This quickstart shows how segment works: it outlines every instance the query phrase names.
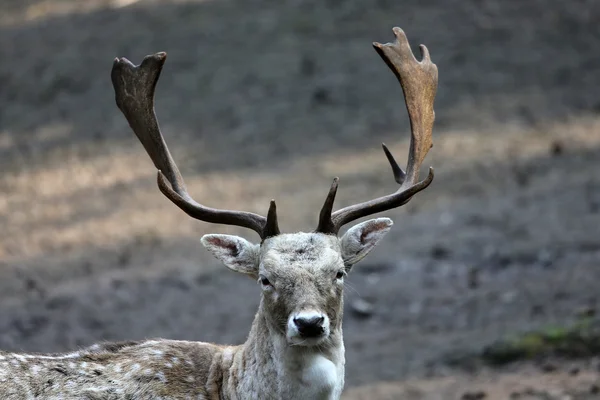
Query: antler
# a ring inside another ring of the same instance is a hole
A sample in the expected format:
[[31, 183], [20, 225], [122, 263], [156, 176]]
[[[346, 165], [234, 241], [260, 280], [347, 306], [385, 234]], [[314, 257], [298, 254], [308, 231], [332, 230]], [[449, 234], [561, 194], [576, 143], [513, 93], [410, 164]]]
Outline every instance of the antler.
[[404, 31], [397, 27], [393, 29], [396, 38], [395, 43], [380, 44], [376, 42], [372, 44], [375, 49], [394, 73], [402, 86], [411, 126], [411, 138], [407, 169], [406, 173], [400, 168], [384, 143], [383, 149], [393, 171], [395, 179], [401, 186], [395, 193], [341, 209], [332, 214], [333, 205], [338, 185], [338, 178], [334, 179], [324, 205], [321, 211], [317, 232], [336, 234], [343, 225], [362, 217], [391, 209], [404, 205], [417, 193], [429, 186], [435, 176], [431, 167], [427, 178], [422, 181], [418, 181], [420, 167], [427, 153], [432, 146], [432, 131], [434, 120], [434, 113], [433, 106], [437, 88], [438, 74], [436, 65], [431, 62], [429, 53], [425, 45], [420, 46], [422, 61], [417, 61], [412, 52]]
[[212, 223], [240, 226], [254, 230], [264, 239], [279, 234], [275, 201], [271, 201], [267, 217], [248, 212], [225, 210], [210, 208], [196, 202], [188, 193], [183, 179], [170, 153], [160, 130], [154, 109], [154, 95], [156, 85], [166, 58], [166, 53], [162, 52], [145, 57], [141, 65], [135, 66], [125, 58], [118, 58], [114, 60], [111, 76], [117, 105], [125, 116], [130, 126], [144, 147], [158, 171], [158, 185], [162, 193], [185, 212], [193, 218]]

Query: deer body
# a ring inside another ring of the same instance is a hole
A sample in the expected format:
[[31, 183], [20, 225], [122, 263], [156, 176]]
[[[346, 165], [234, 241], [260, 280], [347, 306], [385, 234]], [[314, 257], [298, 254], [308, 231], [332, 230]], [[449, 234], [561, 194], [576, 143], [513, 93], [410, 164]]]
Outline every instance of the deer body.
[[[208, 343], [159, 339], [135, 342], [109, 343], [95, 345], [77, 352], [56, 355], [0, 354], [0, 394], [7, 399], [182, 399], [241, 400], [245, 399], [334, 400], [340, 397], [344, 382], [344, 352], [341, 321], [343, 310], [342, 298], [335, 293], [341, 292], [341, 282], [323, 285], [331, 296], [315, 296], [318, 275], [324, 271], [329, 275], [344, 267], [338, 256], [338, 238], [329, 235], [301, 233], [277, 236], [261, 248], [238, 238], [234, 251], [222, 253], [220, 257], [231, 268], [239, 268], [240, 263], [261, 259], [261, 274], [268, 274], [270, 268], [277, 267], [277, 276], [271, 276], [272, 281], [287, 285], [305, 278], [304, 284], [294, 288], [287, 288], [285, 295], [291, 302], [273, 298], [274, 293], [267, 287], [246, 342], [239, 346], [222, 346]], [[304, 346], [301, 341], [291, 346], [288, 338], [286, 314], [292, 309], [303, 310], [312, 308], [328, 310], [329, 334], [321, 338], [317, 346]], [[216, 241], [220, 243], [233, 238], [225, 235], [209, 235], [202, 239], [210, 250], [222, 250], [210, 246]], [[325, 302], [316, 305], [315, 300]]]
[[[191, 399], [197, 400], [238, 399], [320, 399], [325, 400], [338, 399], [343, 387], [343, 347], [325, 355], [317, 351], [299, 351], [295, 349], [283, 357], [281, 366], [272, 362], [272, 353], [264, 353], [271, 347], [249, 342], [241, 346], [220, 346], [204, 343], [160, 339], [136, 342], [107, 344], [60, 355], [39, 355], [0, 353], [0, 393], [5, 400], [36, 399], [60, 400], [81, 399], [113, 400], [122, 399], [159, 399], [168, 400]], [[327, 357], [336, 360], [336, 364]]]
[[5, 399], [128, 399], [205, 399], [220, 398], [209, 393], [210, 379], [218, 376], [223, 369], [220, 355], [232, 350], [207, 344], [181, 341], [152, 340], [148, 341], [108, 344], [95, 346], [75, 352], [61, 355], [35, 355], [3, 353], [0, 371], [0, 392]]
[[383, 147], [400, 189], [392, 194], [332, 211], [339, 180], [334, 180], [320, 213], [318, 227], [314, 232], [283, 234], [279, 231], [275, 202], [272, 201], [266, 217], [254, 213], [209, 208], [192, 199], [162, 136], [154, 110], [154, 90], [166, 58], [165, 52], [149, 56], [137, 67], [124, 58], [115, 60], [111, 76], [118, 106], [158, 170], [158, 185], [162, 193], [190, 216], [203, 221], [246, 227], [260, 234], [261, 242], [255, 245], [240, 237], [225, 235], [205, 235], [201, 242], [215, 257], [232, 270], [246, 275], [258, 283], [262, 291], [260, 305], [246, 342], [239, 346], [226, 346], [197, 342], [165, 340], [99, 344], [77, 352], [59, 355], [35, 355], [0, 353], [0, 399], [104, 399], [213, 399], [244, 400], [248, 399], [339, 400], [344, 384], [344, 349], [342, 328], [344, 279], [354, 265], [366, 256], [392, 227], [392, 221], [387, 218], [372, 219], [353, 226], [340, 238], [338, 234], [341, 226], [360, 218], [404, 205], [417, 193], [427, 187], [433, 180], [433, 169], [425, 179], [419, 182], [419, 168], [432, 144], [431, 137], [434, 118], [433, 103], [437, 86], [437, 67], [431, 63], [427, 49], [421, 45], [422, 62], [415, 59], [403, 31], [395, 27], [396, 43], [384, 45], [374, 42], [375, 49], [396, 75], [403, 89], [411, 125], [411, 140], [406, 173], [400, 168], [387, 148]]

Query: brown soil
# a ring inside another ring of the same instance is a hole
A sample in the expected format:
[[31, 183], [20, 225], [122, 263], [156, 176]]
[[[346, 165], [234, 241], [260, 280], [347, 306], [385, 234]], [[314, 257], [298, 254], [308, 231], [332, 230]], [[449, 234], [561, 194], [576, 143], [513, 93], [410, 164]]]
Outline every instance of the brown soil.
[[[192, 221], [159, 194], [149, 160], [115, 105], [109, 74], [114, 56], [125, 56], [137, 63], [147, 54], [164, 50], [170, 54], [157, 91], [157, 109], [166, 138], [194, 196], [207, 204], [265, 213], [270, 198], [276, 197], [283, 230], [311, 230], [332, 176], [341, 176], [338, 207], [394, 190], [392, 177], [378, 143], [385, 141], [400, 160], [407, 151], [409, 127], [399, 84], [371, 48], [371, 42], [392, 40], [391, 27], [402, 26], [412, 44], [426, 43], [440, 72], [433, 150], [425, 163], [436, 167], [435, 183], [407, 206], [387, 213], [397, 223], [383, 245], [354, 270], [346, 296], [347, 399], [457, 399], [484, 390], [491, 399], [504, 399], [517, 390], [521, 399], [598, 399], [591, 385], [600, 378], [593, 359], [577, 361], [581, 373], [572, 374], [570, 361], [553, 359], [558, 371], [544, 372], [538, 362], [495, 369], [449, 365], [447, 358], [479, 350], [499, 337], [553, 324], [565, 324], [599, 306], [600, 218], [600, 2], [591, 0], [461, 1], [222, 0], [218, 1], [148, 0], [3, 0], [0, 12], [0, 294], [0, 349], [58, 352], [102, 340], [160, 337], [238, 343], [244, 340], [260, 294], [256, 285], [218, 265], [200, 246], [197, 238], [208, 232], [238, 233], [256, 240], [249, 232]], [[351, 310], [361, 297], [374, 305], [374, 313], [365, 317]]]

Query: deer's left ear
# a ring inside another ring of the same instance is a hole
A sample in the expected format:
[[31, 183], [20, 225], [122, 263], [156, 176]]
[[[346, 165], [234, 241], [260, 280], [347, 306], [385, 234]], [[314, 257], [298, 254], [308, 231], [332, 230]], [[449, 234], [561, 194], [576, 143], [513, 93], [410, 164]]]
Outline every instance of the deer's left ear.
[[366, 256], [379, 242], [391, 228], [393, 221], [388, 218], [379, 218], [366, 221], [350, 228], [343, 236], [340, 241], [343, 261], [346, 267], [350, 267], [358, 262]]

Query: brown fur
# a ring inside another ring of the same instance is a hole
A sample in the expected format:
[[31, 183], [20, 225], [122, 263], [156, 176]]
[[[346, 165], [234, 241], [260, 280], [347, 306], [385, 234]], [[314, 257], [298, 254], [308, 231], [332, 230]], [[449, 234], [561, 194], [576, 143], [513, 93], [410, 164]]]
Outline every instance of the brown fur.
[[[28, 399], [85, 399], [89, 400], [134, 399], [144, 400], [206, 399], [217, 400], [275, 399], [298, 400], [303, 399], [330, 400], [339, 399], [344, 381], [344, 353], [342, 329], [343, 301], [343, 276], [350, 267], [349, 259], [362, 252], [361, 259], [390, 228], [391, 220], [370, 220], [348, 231], [342, 240], [334, 236], [315, 233], [302, 233], [282, 235], [266, 240], [259, 246], [236, 237], [221, 235], [209, 235], [202, 239], [205, 246], [230, 268], [261, 279], [263, 290], [260, 305], [246, 342], [239, 346], [222, 346], [206, 343], [162, 339], [99, 344], [71, 353], [47, 355], [0, 353], [0, 397], [7, 400]], [[325, 316], [326, 326], [322, 335], [304, 340], [294, 332], [293, 317], [303, 312], [310, 312]], [[269, 283], [265, 285], [261, 278], [268, 278]]]
[[32, 398], [49, 399], [152, 399], [217, 398], [207, 396], [209, 389], [205, 384], [213, 371], [221, 367], [210, 362], [226, 348], [208, 344], [163, 339], [117, 344], [110, 343], [97, 345], [74, 353], [51, 355], [36, 355], [0, 353], [0, 391], [5, 399], [27, 399]]

